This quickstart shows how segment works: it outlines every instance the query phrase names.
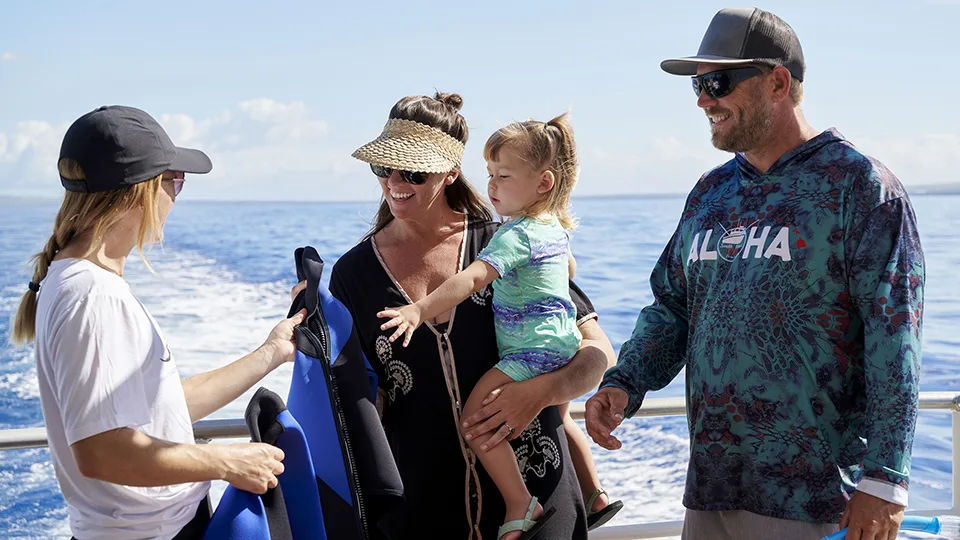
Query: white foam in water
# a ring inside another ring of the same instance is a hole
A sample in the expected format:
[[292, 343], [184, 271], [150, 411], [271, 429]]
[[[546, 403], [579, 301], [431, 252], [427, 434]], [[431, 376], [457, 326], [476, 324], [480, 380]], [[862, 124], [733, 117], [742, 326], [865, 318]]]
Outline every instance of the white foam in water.
[[0, 374], [0, 392], [10, 392], [21, 399], [34, 398], [39, 399], [39, 391], [34, 356], [31, 350], [21, 350], [5, 351], [3, 355], [9, 357], [5, 362], [4, 369], [7, 373]]
[[[148, 256], [158, 276], [151, 275], [140, 263], [126, 276], [138, 297], [148, 308], [162, 329], [183, 379], [224, 366], [250, 352], [262, 344], [276, 324], [285, 317], [290, 306], [289, 283], [246, 283], [236, 274], [217, 266], [216, 262], [197, 254], [167, 251]], [[277, 369], [237, 399], [208, 418], [242, 418], [248, 402], [259, 387], [266, 387], [286, 399], [293, 364], [287, 364]], [[211, 497], [214, 506], [218, 503], [227, 483], [213, 482]], [[232, 444], [244, 440], [218, 440], [213, 444]]]
[[[0, 347], [4, 361], [0, 371], [0, 394], [9, 392], [21, 399], [39, 398], [36, 370], [32, 348], [24, 349], [9, 347], [7, 343], [0, 343]], [[22, 288], [7, 287], [0, 291], [0, 313], [15, 313], [22, 294]]]
[[[216, 262], [194, 253], [168, 250], [162, 253], [157, 250], [148, 256], [158, 276], [151, 275], [140, 263], [131, 260], [125, 275], [135, 293], [150, 310], [163, 330], [183, 378], [225, 365], [258, 347], [275, 325], [285, 316], [290, 304], [289, 283], [246, 283], [236, 274], [218, 266]], [[612, 525], [650, 521], [681, 519], [683, 514], [681, 501], [685, 475], [688, 444], [685, 438], [664, 431], [662, 425], [670, 420], [654, 421], [640, 419], [627, 421], [617, 432], [625, 444], [624, 450], [609, 452], [591, 443], [601, 481], [612, 497], [623, 499], [626, 506], [611, 523]], [[265, 386], [286, 399], [293, 364], [288, 364], [278, 369], [239, 398], [210, 417], [215, 418], [242, 418], [246, 405], [258, 387]], [[210, 494], [214, 504], [218, 502], [226, 484], [216, 481]], [[242, 441], [216, 441], [221, 445]]]
[[[152, 275], [132, 256], [124, 277], [158, 321], [165, 334], [183, 378], [225, 365], [258, 347], [290, 308], [289, 282], [251, 283], [206, 257], [190, 252], [156, 249], [148, 256], [158, 275]], [[613, 453], [590, 443], [601, 481], [613, 500], [622, 499], [625, 506], [609, 525], [683, 519], [682, 499], [688, 452], [687, 430], [683, 417], [669, 418], [642, 418], [627, 420], [616, 432], [625, 446]], [[46, 510], [39, 519], [31, 516], [31, 524], [16, 515], [31, 514], [3, 501], [48, 500], [56, 482], [47, 450], [13, 452], [13, 467], [0, 470], [0, 483], [11, 497], [0, 496], [0, 521], [11, 531], [47, 531], [45, 537], [69, 535], [64, 507]], [[13, 351], [4, 349], [4, 365], [0, 367], [0, 393], [24, 399], [38, 399], [33, 353], [29, 350]], [[247, 403], [258, 387], [265, 386], [286, 399], [293, 364], [284, 365], [212, 417], [217, 418], [242, 418]], [[949, 437], [949, 417], [924, 414], [918, 427], [918, 442], [921, 432]], [[18, 286], [0, 291], [0, 312], [13, 313], [23, 289]], [[917, 474], [916, 485], [949, 492], [948, 476], [944, 479], [931, 469], [922, 480]], [[939, 460], [948, 463], [950, 445], [927, 440], [922, 447], [943, 454]], [[216, 505], [226, 484], [215, 481], [211, 496]], [[240, 441], [218, 441], [214, 444], [227, 444]], [[608, 317], [611, 325], [616, 317]]]
[[[688, 443], [686, 439], [663, 431], [664, 419], [638, 419], [626, 420], [614, 433], [623, 443], [623, 447], [616, 451], [608, 451], [591, 442], [591, 451], [596, 462], [600, 481], [612, 500], [623, 499], [624, 507], [609, 524], [614, 525], [659, 521], [677, 520], [682, 518], [684, 509], [681, 503], [686, 471], [686, 458], [688, 454]], [[578, 421], [582, 430], [585, 423]]]
[[51, 484], [56, 487], [53, 466], [47, 449], [14, 451], [13, 466], [8, 469], [0, 469], [0, 483], [5, 491], [0, 499], [0, 516], [4, 516], [3, 523], [5, 530], [4, 536], [29, 537], [29, 531], [47, 530], [45, 537], [70, 538], [70, 533], [65, 506], [44, 513], [43, 518], [35, 519], [17, 518], [16, 515], [24, 513], [17, 508], [44, 503], [50, 492]]
[[[182, 377], [187, 377], [223, 366], [254, 350], [266, 339], [273, 327], [285, 317], [290, 304], [289, 283], [245, 283], [239, 276], [216, 265], [215, 261], [192, 253], [168, 252], [149, 256], [158, 276], [152, 275], [137, 263], [126, 276], [135, 293], [148, 308], [161, 326]], [[287, 393], [292, 363], [279, 368], [260, 383], [284, 397]], [[242, 417], [246, 404], [258, 386], [210, 417], [216, 418]]]
[[[267, 337], [272, 328], [285, 316], [290, 304], [289, 283], [246, 283], [237, 275], [217, 266], [215, 261], [196, 254], [155, 249], [148, 257], [158, 275], [153, 275], [134, 257], [129, 258], [124, 277], [161, 326], [182, 377], [187, 377], [223, 366], [256, 349]], [[40, 484], [55, 485], [55, 478], [48, 451], [44, 449], [41, 456], [18, 452], [15, 460], [22, 465], [32, 462], [28, 470], [20, 466], [2, 472], [1, 484], [15, 491], [3, 500], [17, 501]], [[11, 392], [21, 398], [39, 398], [34, 355], [32, 349], [4, 350], [7, 361], [0, 375], [0, 390]], [[293, 364], [286, 364], [276, 370], [242, 396], [211, 416], [211, 418], [242, 418], [246, 405], [258, 387], [264, 386], [286, 398]], [[49, 536], [70, 536], [64, 507], [47, 513], [40, 528], [47, 528]], [[8, 288], [0, 292], [0, 307], [7, 312], [14, 312], [22, 291]], [[218, 502], [226, 483], [215, 482], [211, 494], [214, 504]], [[37, 530], [35, 521], [25, 530]], [[243, 441], [217, 441], [222, 445]], [[11, 510], [0, 506], [0, 514]], [[19, 529], [15, 522], [7, 525]]]

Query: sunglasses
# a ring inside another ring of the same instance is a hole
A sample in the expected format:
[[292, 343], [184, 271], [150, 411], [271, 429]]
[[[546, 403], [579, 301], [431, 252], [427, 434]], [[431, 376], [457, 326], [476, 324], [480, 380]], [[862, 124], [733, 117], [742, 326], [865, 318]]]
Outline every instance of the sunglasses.
[[699, 97], [701, 92], [705, 92], [708, 96], [714, 99], [718, 99], [726, 96], [733, 92], [738, 84], [753, 77], [763, 74], [763, 70], [757, 67], [751, 66], [747, 67], [727, 69], [715, 71], [701, 75], [692, 77], [692, 84], [695, 94]]
[[[420, 185], [426, 182], [429, 173], [423, 172], [418, 172], [403, 170], [397, 170], [398, 173], [402, 180], [410, 184], [416, 185]], [[391, 176], [395, 169], [372, 164], [370, 166], [373, 173], [379, 178], [388, 178]]]
[[171, 172], [169, 177], [165, 174], [162, 180], [172, 182], [173, 186], [174, 196], [178, 196], [182, 189], [184, 184], [185, 174], [181, 172]]

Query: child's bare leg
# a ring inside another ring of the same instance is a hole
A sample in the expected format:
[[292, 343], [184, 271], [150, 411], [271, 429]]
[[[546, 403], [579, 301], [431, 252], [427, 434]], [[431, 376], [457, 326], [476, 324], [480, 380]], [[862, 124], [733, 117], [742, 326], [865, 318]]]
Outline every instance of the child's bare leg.
[[[532, 498], [524, 483], [513, 450], [507, 440], [487, 450], [482, 450], [481, 446], [491, 438], [491, 434], [485, 434], [475, 439], [467, 441], [471, 449], [475, 452], [488, 473], [497, 486], [505, 502], [506, 508], [506, 517], [505, 522], [524, 518]], [[490, 370], [479, 380], [467, 400], [462, 415], [465, 418], [473, 414], [482, 407], [482, 402], [491, 391], [513, 380], [497, 368]], [[503, 540], [514, 540], [523, 534], [519, 530], [503, 535]], [[544, 513], [539, 502], [531, 519], [536, 520]]]
[[[601, 488], [595, 464], [591, 454], [587, 438], [576, 422], [569, 413], [569, 402], [558, 406], [563, 419], [564, 428], [570, 449], [570, 453], [585, 504], [596, 490]], [[588, 513], [601, 510], [609, 504], [609, 499], [605, 493], [601, 493], [593, 503], [593, 508], [586, 508]]]

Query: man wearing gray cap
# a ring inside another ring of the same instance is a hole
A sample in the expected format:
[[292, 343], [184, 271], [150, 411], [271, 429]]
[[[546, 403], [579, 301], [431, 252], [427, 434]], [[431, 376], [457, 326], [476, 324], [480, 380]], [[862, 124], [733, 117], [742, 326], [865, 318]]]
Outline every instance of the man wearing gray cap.
[[723, 9], [713, 18], [696, 56], [666, 60], [660, 66], [670, 74], [691, 76], [694, 92], [709, 121], [714, 147], [735, 153], [732, 160], [706, 173], [689, 194], [682, 218], [650, 278], [656, 302], [642, 310], [631, 338], [622, 346], [618, 364], [606, 373], [599, 392], [587, 402], [587, 429], [597, 443], [612, 450], [621, 444], [610, 432], [639, 409], [646, 392], [663, 388], [686, 366], [686, 392], [691, 451], [685, 493], [684, 539], [818, 539], [848, 525], [847, 540], [894, 539], [906, 507], [912, 444], [918, 405], [924, 262], [913, 209], [900, 181], [878, 161], [861, 153], [834, 128], [819, 133], [806, 122], [800, 108], [805, 68], [800, 42], [791, 27], [775, 15], [758, 9]]

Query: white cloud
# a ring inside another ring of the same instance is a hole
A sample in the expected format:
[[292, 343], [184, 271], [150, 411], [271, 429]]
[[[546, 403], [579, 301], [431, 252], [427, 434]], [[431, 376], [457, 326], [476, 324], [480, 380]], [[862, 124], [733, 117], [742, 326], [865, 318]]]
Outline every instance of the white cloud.
[[693, 145], [683, 142], [677, 136], [656, 137], [652, 141], [652, 157], [666, 162], [715, 161], [718, 157], [717, 151], [713, 149], [706, 144]]
[[239, 105], [240, 110], [247, 114], [251, 119], [262, 122], [273, 123], [294, 120], [304, 117], [306, 113], [306, 106], [301, 102], [284, 103], [265, 98], [260, 98], [241, 102]]
[[0, 55], [0, 62], [12, 62], [20, 60], [21, 58], [20, 56], [14, 53], [10, 52], [2, 52]]
[[[51, 174], [55, 180], [55, 165], [59, 152], [60, 143], [67, 128], [67, 124], [55, 125], [40, 121], [19, 122], [10, 133], [0, 133], [0, 192], [21, 192], [31, 194], [46, 190], [37, 190], [37, 184], [51, 184]], [[57, 181], [53, 180], [53, 187], [59, 187]]]
[[956, 173], [960, 166], [960, 134], [948, 133], [924, 134], [909, 138], [887, 139], [858, 138], [852, 139], [863, 152], [881, 161], [907, 185], [925, 185], [947, 183], [957, 183], [960, 179]]
[[[181, 113], [160, 114], [155, 116], [177, 145], [198, 148], [209, 154], [214, 164], [214, 172], [189, 186], [191, 197], [230, 199], [353, 199], [374, 197], [375, 191], [353, 189], [343, 176], [360, 170], [349, 156], [349, 149], [341, 148], [327, 136], [330, 130], [327, 123], [319, 119], [301, 102], [286, 103], [262, 98], [242, 102], [215, 115], [200, 119]], [[24, 195], [57, 195], [61, 189], [54, 173], [60, 142], [69, 122], [56, 125], [38, 121], [26, 121], [5, 132], [0, 131], [0, 193], [14, 193]]]
[[277, 141], [289, 139], [297, 140], [326, 134], [328, 129], [327, 124], [322, 121], [310, 120], [305, 105], [301, 102], [284, 103], [265, 98], [260, 98], [240, 103], [239, 108], [251, 119], [271, 126], [266, 133], [266, 139]]
[[598, 148], [581, 145], [581, 176], [576, 191], [576, 195], [609, 195], [632, 193], [686, 194], [702, 174], [730, 158], [731, 154], [721, 152], [710, 146], [709, 137], [692, 143], [675, 135], [659, 135], [620, 140], [614, 145]]
[[[156, 116], [177, 145], [203, 149], [214, 161], [213, 173], [189, 185], [190, 199], [303, 199], [316, 200], [375, 199], [379, 191], [362, 164], [349, 157], [354, 146], [343, 141], [350, 138], [321, 119], [302, 102], [285, 102], [262, 98], [245, 101], [203, 119], [176, 112]], [[581, 180], [576, 190], [577, 196], [634, 193], [687, 193], [704, 172], [730, 159], [730, 154], [712, 148], [707, 132], [701, 137], [666, 132], [619, 139], [603, 146], [589, 139], [581, 145]], [[0, 194], [43, 195], [58, 196], [61, 189], [54, 170], [60, 142], [69, 122], [54, 123], [34, 120], [22, 122], [0, 132]], [[960, 168], [960, 134], [941, 133], [889, 138], [850, 137], [861, 149], [886, 164], [908, 187], [959, 181], [954, 172]], [[476, 146], [464, 158], [465, 175], [483, 192], [485, 164]]]
[[[702, 174], [730, 159], [733, 155], [712, 148], [708, 133], [697, 139], [666, 133], [624, 141], [617, 145], [600, 148], [581, 147], [582, 175], [576, 191], [578, 195], [597, 194], [610, 195], [624, 193], [687, 193]], [[910, 137], [892, 135], [884, 138], [864, 136], [851, 133], [850, 140], [863, 152], [879, 160], [894, 172], [907, 187], [960, 183], [960, 177], [955, 172], [960, 169], [960, 133], [939, 133], [917, 134]]]

